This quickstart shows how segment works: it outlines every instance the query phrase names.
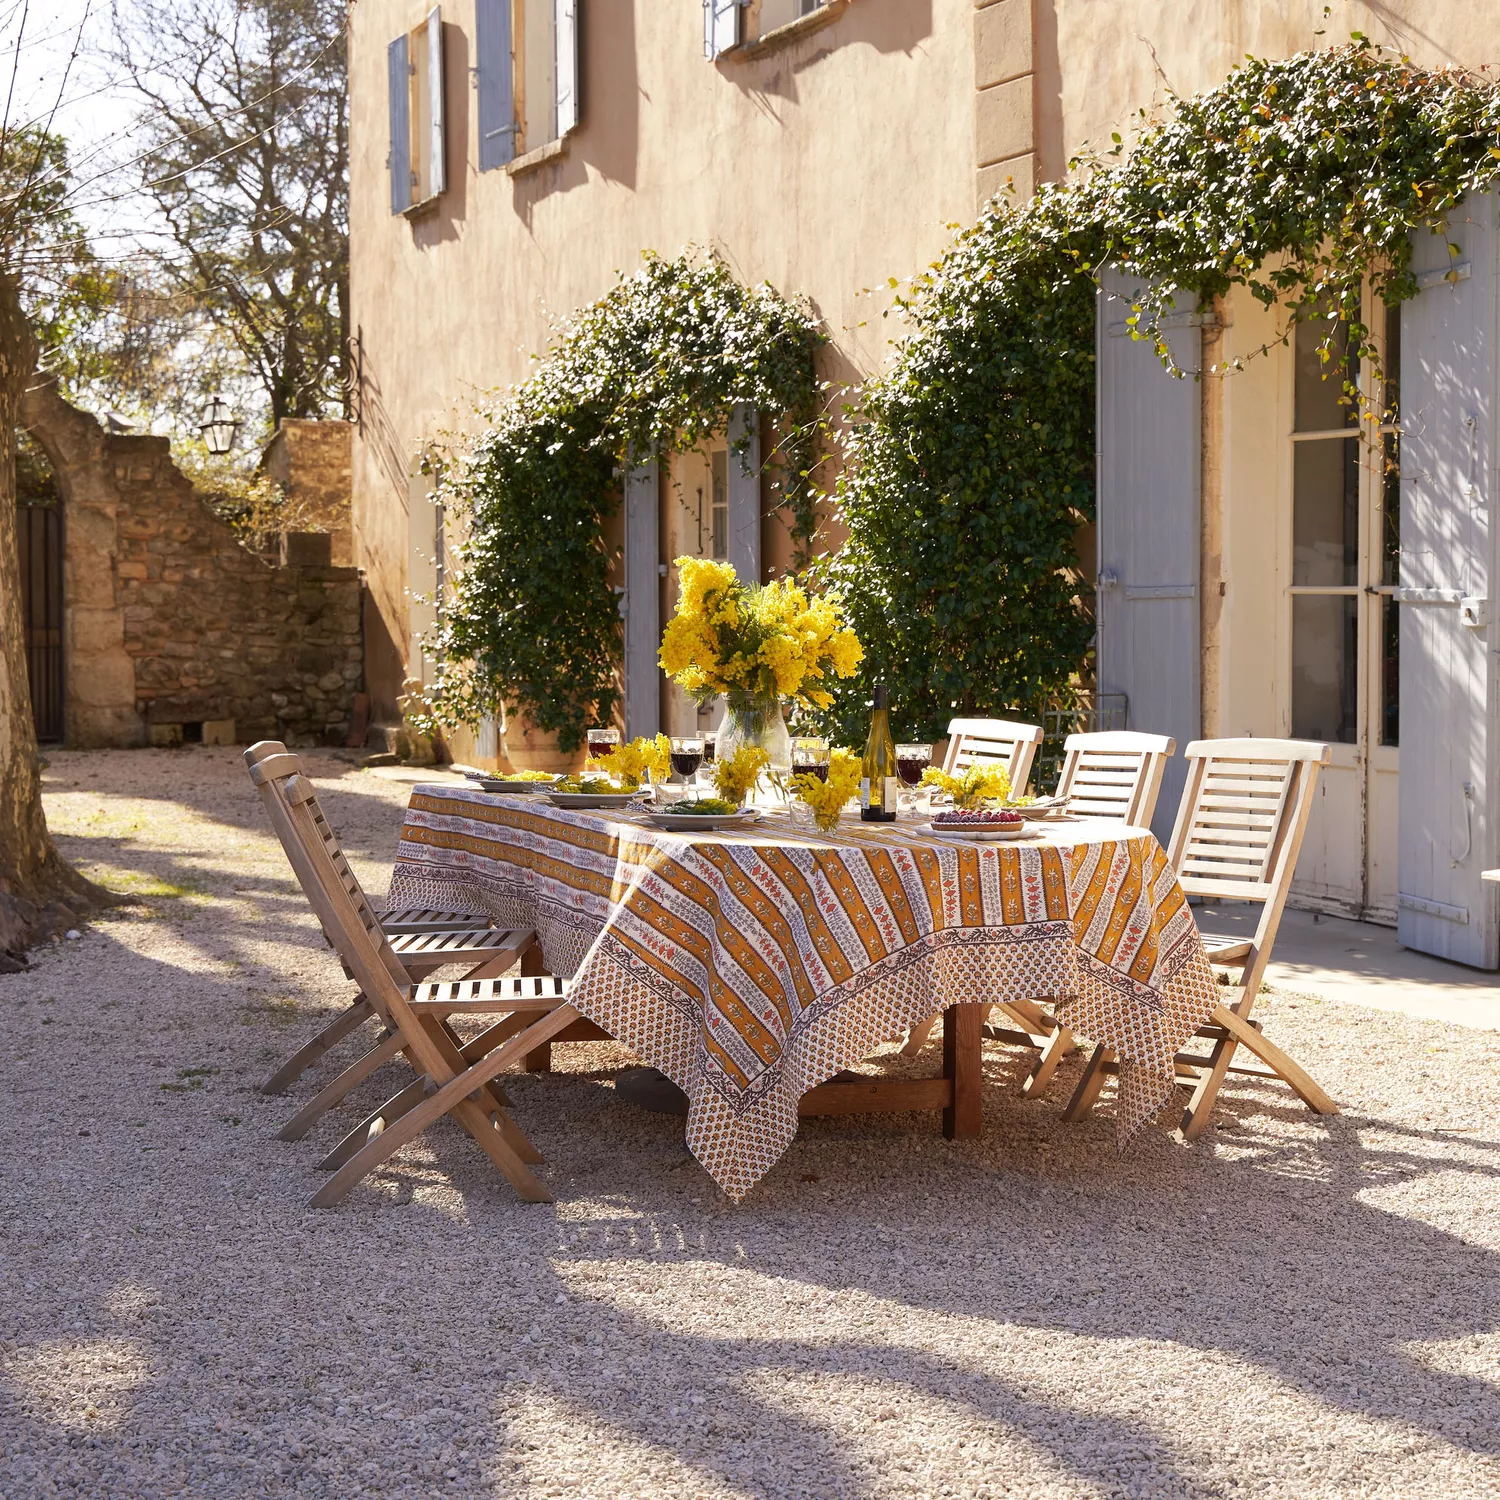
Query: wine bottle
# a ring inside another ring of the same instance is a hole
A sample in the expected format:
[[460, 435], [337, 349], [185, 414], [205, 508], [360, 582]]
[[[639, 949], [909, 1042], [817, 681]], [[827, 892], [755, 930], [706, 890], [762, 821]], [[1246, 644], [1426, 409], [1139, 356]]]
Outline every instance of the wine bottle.
[[860, 793], [861, 820], [869, 822], [887, 822], [896, 820], [898, 801], [899, 781], [894, 740], [890, 730], [886, 686], [882, 683], [875, 686], [870, 729], [863, 757]]

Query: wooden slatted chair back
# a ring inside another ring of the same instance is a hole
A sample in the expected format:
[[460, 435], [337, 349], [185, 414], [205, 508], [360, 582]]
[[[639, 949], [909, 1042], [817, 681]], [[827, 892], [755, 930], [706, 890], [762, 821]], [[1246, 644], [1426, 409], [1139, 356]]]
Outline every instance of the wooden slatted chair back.
[[1012, 797], [1026, 795], [1033, 763], [1044, 734], [1040, 726], [996, 719], [959, 718], [951, 721], [948, 727], [948, 744], [943, 767], [948, 774], [959, 774], [975, 764], [1000, 764], [1009, 776]]
[[1185, 751], [1189, 770], [1168, 856], [1186, 895], [1263, 902], [1256, 933], [1245, 954], [1241, 983], [1251, 999], [1258, 988], [1289, 891], [1321, 769], [1330, 760], [1330, 746], [1317, 742], [1247, 738], [1192, 742]]
[[1065, 758], [1056, 794], [1069, 797], [1069, 811], [1082, 816], [1115, 820], [1140, 828], [1151, 824], [1167, 761], [1176, 750], [1172, 737], [1126, 731], [1071, 734], [1065, 740]]
[[[408, 978], [343, 852], [298, 758], [279, 742], [263, 741], [244, 752], [252, 782], [257, 786], [274, 828], [304, 892], [320, 918], [324, 894], [311, 857], [315, 845], [326, 860], [365, 937], [367, 946], [374, 951], [396, 986], [404, 986]], [[305, 825], [290, 817], [279, 789], [292, 777], [299, 777], [306, 815]], [[324, 922], [323, 932], [352, 975], [358, 976], [336, 930]], [[367, 996], [370, 990], [361, 982]]]

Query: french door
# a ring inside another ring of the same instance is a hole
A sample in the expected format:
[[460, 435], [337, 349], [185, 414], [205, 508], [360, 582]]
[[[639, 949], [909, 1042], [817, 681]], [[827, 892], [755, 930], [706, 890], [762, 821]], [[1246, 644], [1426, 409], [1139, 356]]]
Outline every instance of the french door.
[[[1312, 321], [1298, 324], [1294, 335], [1290, 611], [1290, 732], [1294, 738], [1328, 741], [1332, 760], [1322, 776], [1292, 892], [1302, 903], [1390, 925], [1397, 920], [1397, 795], [1399, 766], [1398, 627], [1399, 534], [1398, 435], [1393, 420], [1399, 387], [1400, 345], [1399, 309], [1381, 309], [1374, 324], [1382, 344], [1386, 383], [1383, 390], [1338, 347], [1326, 364], [1317, 349], [1329, 325]], [[1346, 383], [1356, 385], [1385, 424], [1367, 424], [1361, 437], [1359, 411], [1343, 401]]]

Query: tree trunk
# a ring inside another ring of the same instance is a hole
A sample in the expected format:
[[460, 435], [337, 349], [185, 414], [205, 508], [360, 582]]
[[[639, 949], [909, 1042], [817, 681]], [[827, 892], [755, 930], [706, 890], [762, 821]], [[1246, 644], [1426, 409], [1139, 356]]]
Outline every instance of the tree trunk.
[[65, 864], [57, 853], [47, 830], [40, 792], [40, 767], [29, 693], [26, 648], [21, 604], [16, 509], [15, 446], [20, 405], [35, 367], [37, 350], [12, 277], [0, 270], [0, 972], [13, 972], [23, 967], [22, 951], [40, 938], [73, 924], [79, 911], [108, 900], [108, 895]]

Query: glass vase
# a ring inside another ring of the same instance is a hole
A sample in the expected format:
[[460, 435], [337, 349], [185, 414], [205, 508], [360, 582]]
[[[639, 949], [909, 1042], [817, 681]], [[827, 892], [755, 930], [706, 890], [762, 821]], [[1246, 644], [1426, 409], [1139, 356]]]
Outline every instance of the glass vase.
[[726, 715], [717, 735], [716, 759], [727, 761], [742, 744], [756, 745], [770, 756], [768, 771], [783, 776], [790, 774], [792, 757], [790, 737], [780, 700], [776, 697], [731, 694], [726, 697]]

